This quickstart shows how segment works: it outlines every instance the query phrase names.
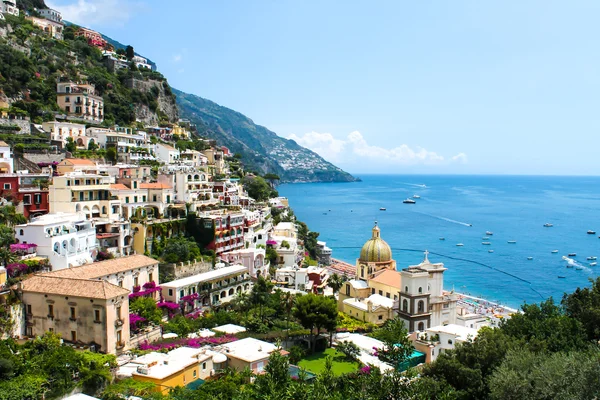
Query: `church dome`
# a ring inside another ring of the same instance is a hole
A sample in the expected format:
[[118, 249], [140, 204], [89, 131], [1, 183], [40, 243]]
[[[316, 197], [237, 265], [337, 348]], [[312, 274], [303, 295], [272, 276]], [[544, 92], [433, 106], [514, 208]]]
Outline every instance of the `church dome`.
[[380, 230], [376, 223], [372, 231], [372, 238], [365, 243], [361, 251], [359, 261], [367, 263], [372, 262], [380, 263], [383, 262], [390, 262], [392, 259], [392, 252], [390, 247], [380, 236]]

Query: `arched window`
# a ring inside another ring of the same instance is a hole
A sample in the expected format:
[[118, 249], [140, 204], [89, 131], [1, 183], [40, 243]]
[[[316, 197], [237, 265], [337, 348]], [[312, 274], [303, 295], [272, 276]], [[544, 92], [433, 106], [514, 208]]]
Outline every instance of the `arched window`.
[[364, 266], [362, 266], [361, 269], [361, 278], [364, 278]]
[[418, 325], [418, 330], [420, 331], [424, 331], [424, 323], [422, 322], [421, 321]]
[[408, 312], [408, 302], [405, 298], [403, 301], [403, 310], [404, 312]]
[[221, 298], [225, 298], [226, 296], [226, 291], [222, 291], [220, 295]]
[[229, 290], [229, 296], [230, 296], [234, 295], [234, 289], [232, 288], [230, 289]]
[[418, 302], [418, 313], [423, 313], [424, 311], [424, 303], [422, 300]]
[[431, 286], [429, 283], [427, 286], [427, 291], [430, 292], [431, 292]]
[[346, 289], [345, 289], [347, 297], [348, 296], [350, 296], [350, 284], [346, 284]]
[[419, 287], [418, 289], [418, 293], [421, 294], [422, 292], [422, 287]]
[[408, 286], [405, 286], [405, 292], [408, 293]]
[[448, 342], [448, 344], [452, 345], [453, 343], [451, 339], [449, 339]]
[[25, 235], [24, 234], [24, 230], [23, 229], [19, 229], [21, 230], [19, 231], [21, 236]]
[[104, 206], [102, 208], [102, 214], [105, 215], [107, 214], [107, 208], [108, 207]]

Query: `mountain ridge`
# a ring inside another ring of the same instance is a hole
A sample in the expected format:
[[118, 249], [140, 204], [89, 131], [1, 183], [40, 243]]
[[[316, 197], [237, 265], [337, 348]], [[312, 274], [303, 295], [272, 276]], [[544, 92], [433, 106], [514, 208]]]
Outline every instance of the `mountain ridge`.
[[243, 114], [197, 95], [187, 93], [177, 89], [173, 88], [179, 112], [181, 118], [187, 119], [197, 126], [198, 134], [215, 140], [222, 145], [228, 147], [232, 152], [242, 154], [242, 160], [247, 167], [256, 169], [262, 173], [274, 173], [280, 176], [282, 182], [347, 182], [358, 181], [355, 177], [329, 162], [316, 153], [299, 145], [295, 141], [281, 137], [274, 132], [263, 126], [256, 124], [249, 118]]

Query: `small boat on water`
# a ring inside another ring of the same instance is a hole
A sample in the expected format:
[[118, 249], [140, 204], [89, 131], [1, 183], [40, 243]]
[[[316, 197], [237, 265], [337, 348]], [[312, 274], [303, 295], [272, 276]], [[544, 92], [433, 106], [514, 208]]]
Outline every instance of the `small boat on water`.
[[558, 276], [559, 279], [564, 279], [567, 277], [563, 276]]
[[575, 266], [575, 269], [578, 270], [583, 270], [583, 267], [581, 266]]
[[574, 257], [578, 254], [574, 253], [568, 253], [568, 256], [570, 257]]
[[380, 211], [386, 211], [386, 208], [382, 208], [384, 207], [380, 208]]
[[552, 253], [554, 254], [558, 253], [558, 250], [552, 250], [551, 254]]
[[491, 242], [482, 242], [482, 245], [491, 245]]
[[553, 227], [553, 224], [549, 223], [547, 223], [542, 226], [546, 227]]
[[588, 260], [592, 261], [597, 260], [597, 257], [595, 256], [591, 256], [587, 257], [587, 259]]
[[533, 257], [527, 257], [527, 260], [533, 260]]
[[415, 204], [416, 202], [416, 201], [409, 198], [406, 199], [402, 202], [405, 204]]
[[592, 235], [596, 234], [596, 231], [590, 230], [588, 230], [587, 233], [588, 234]]
[[518, 242], [514, 240], [510, 240], [506, 242], [509, 244], [515, 244]]
[[489, 237], [482, 237], [482, 240], [486, 241], [490, 239]]
[[465, 245], [463, 243], [459, 243], [455, 245], [458, 247], [462, 247]]
[[597, 266], [597, 262], [593, 262], [588, 265], [592, 267]]
[[494, 233], [490, 231], [486, 231], [485, 235], [486, 234], [488, 236], [492, 236], [493, 234]]
[[414, 197], [412, 198], [416, 199], [420, 199], [422, 197], [416, 194], [412, 196]]
[[494, 253], [494, 250], [488, 250], [488, 253]]
[[568, 268], [572, 268], [575, 266], [572, 264], [567, 264], [566, 268], [567, 267]]
[[444, 237], [440, 237], [439, 239], [440, 241], [444, 241], [446, 239]]

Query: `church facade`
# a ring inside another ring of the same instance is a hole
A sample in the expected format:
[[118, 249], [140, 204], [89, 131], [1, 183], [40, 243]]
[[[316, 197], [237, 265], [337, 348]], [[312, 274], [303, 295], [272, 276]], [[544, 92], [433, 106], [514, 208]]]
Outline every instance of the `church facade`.
[[372, 230], [372, 237], [364, 245], [356, 262], [356, 273], [355, 278], [344, 283], [339, 293], [338, 302], [338, 309], [354, 318], [379, 325], [383, 324], [389, 319], [400, 316], [409, 332], [422, 331], [430, 327], [455, 323], [456, 319], [456, 304], [459, 296], [443, 291], [443, 274], [446, 269], [442, 263], [430, 263], [427, 251], [423, 260], [420, 264], [397, 271], [397, 266], [390, 247], [381, 237], [381, 232], [377, 222]]

